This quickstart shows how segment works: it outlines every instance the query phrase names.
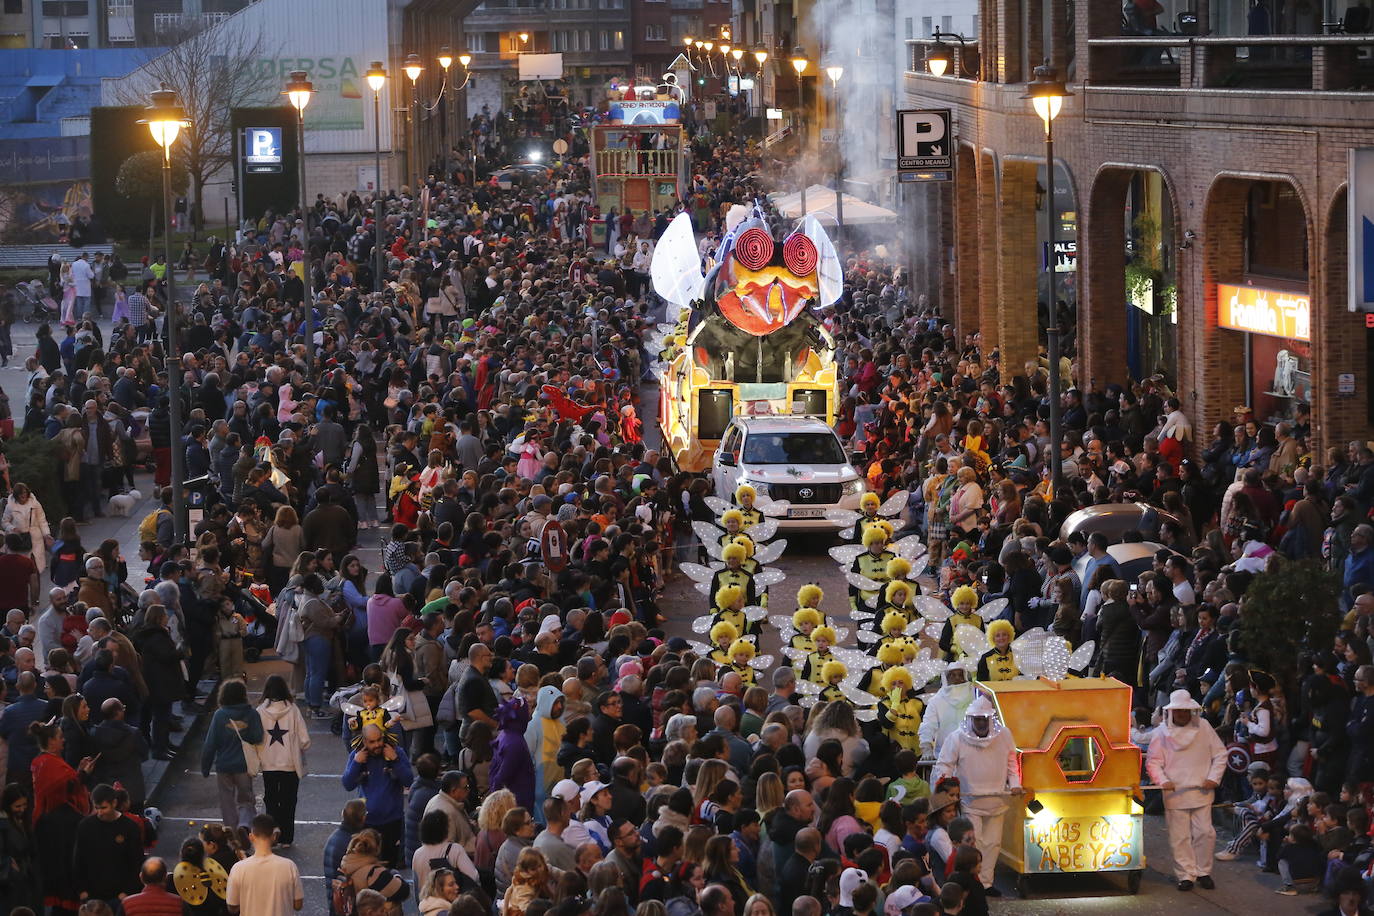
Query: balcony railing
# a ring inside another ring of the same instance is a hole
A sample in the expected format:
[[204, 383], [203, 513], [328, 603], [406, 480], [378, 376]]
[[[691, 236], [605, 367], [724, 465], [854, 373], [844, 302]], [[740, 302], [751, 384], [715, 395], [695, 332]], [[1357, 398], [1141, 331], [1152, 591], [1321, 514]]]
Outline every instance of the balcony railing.
[[1113, 37], [1088, 39], [1089, 61], [1087, 80], [1096, 85], [1146, 85], [1239, 90], [1374, 91], [1374, 59], [1366, 49], [1374, 48], [1374, 34], [1335, 34], [1319, 35], [1185, 36]]
[[596, 172], [598, 176], [630, 175], [641, 176], [676, 176], [679, 160], [678, 150], [669, 149], [661, 150], [604, 149], [596, 152]]

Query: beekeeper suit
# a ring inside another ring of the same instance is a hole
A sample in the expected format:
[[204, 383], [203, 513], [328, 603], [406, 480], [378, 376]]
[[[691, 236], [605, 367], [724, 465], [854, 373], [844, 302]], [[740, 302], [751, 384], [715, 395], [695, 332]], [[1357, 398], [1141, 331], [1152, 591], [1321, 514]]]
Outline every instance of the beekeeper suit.
[[1012, 798], [1020, 794], [1020, 780], [1016, 748], [1011, 734], [998, 719], [992, 703], [986, 695], [980, 693], [970, 702], [961, 725], [943, 741], [931, 779], [933, 785], [946, 776], [956, 776], [960, 783], [963, 813], [974, 823], [976, 845], [982, 855], [979, 878], [985, 888], [991, 888], [1002, 841], [1004, 817]]
[[928, 703], [918, 730], [918, 736], [923, 757], [929, 758], [937, 755], [946, 740], [962, 724], [967, 709], [973, 698], [973, 687], [968, 678], [968, 668], [963, 660], [949, 663], [942, 677], [942, 685]]
[[1179, 890], [1191, 890], [1195, 882], [1208, 890], [1215, 886], [1210, 874], [1213, 858], [1215, 839], [1211, 808], [1216, 788], [1225, 772], [1227, 759], [1226, 749], [1210, 724], [1200, 718], [1201, 708], [1185, 688], [1171, 692], [1169, 703], [1164, 706], [1165, 720], [1153, 735], [1146, 757], [1146, 769], [1152, 783], [1162, 788], [1166, 822]]

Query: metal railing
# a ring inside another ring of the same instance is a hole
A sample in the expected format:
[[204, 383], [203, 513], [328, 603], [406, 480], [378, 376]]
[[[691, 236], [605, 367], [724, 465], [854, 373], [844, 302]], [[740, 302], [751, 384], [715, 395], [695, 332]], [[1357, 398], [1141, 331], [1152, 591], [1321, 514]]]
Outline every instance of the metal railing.
[[1167, 85], [1182, 88], [1260, 90], [1374, 91], [1374, 59], [1361, 51], [1374, 47], [1374, 34], [1315, 34], [1309, 35], [1193, 36], [1181, 35], [1104, 37], [1089, 39], [1089, 80], [1096, 85]]
[[676, 176], [679, 159], [679, 151], [670, 149], [658, 150], [612, 149], [603, 149], [596, 152], [596, 172], [598, 176], [625, 175]]

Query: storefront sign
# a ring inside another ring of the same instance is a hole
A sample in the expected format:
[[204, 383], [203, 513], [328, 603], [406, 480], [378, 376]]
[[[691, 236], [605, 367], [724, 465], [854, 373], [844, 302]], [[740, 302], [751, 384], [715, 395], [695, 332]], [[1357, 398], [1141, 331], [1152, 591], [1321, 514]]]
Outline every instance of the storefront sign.
[[1139, 815], [1105, 815], [1056, 818], [1047, 823], [1037, 823], [1039, 817], [1025, 822], [1025, 872], [1030, 873], [1061, 873], [1131, 870], [1143, 868], [1143, 848], [1142, 823]]
[[1310, 341], [1310, 298], [1305, 294], [1229, 284], [1217, 284], [1218, 312], [1218, 327], [1300, 341]]

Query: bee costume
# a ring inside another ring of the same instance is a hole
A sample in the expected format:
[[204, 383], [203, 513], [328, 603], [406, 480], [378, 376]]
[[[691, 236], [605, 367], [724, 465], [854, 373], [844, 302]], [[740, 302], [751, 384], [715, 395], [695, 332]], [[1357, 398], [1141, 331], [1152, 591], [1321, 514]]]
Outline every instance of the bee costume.
[[839, 685], [847, 675], [847, 667], [838, 660], [826, 661], [822, 667], [820, 683], [824, 684], [817, 698], [822, 702], [848, 701]]
[[954, 641], [953, 637], [956, 626], [963, 624], [971, 625], [984, 630], [984, 622], [977, 612], [978, 600], [976, 591], [970, 586], [961, 586], [953, 592], [952, 601], [954, 611], [944, 624], [939, 640], [939, 646], [948, 661], [957, 661], [962, 659], [965, 653]]
[[879, 495], [871, 491], [863, 494], [860, 501], [860, 516], [853, 527], [852, 543], [863, 543], [863, 537], [870, 528], [890, 524], [877, 514], [881, 503]]
[[371, 709], [345, 701], [341, 706], [341, 710], [345, 715], [345, 722], [349, 730], [349, 748], [354, 752], [364, 747], [362, 735], [366, 726], [375, 725], [380, 729], [385, 742], [393, 746], [398, 744], [394, 718], [390, 710], [381, 705]]
[[863, 690], [875, 696], [883, 697], [884, 691], [882, 681], [885, 674], [896, 667], [902, 665], [905, 657], [901, 647], [894, 644], [879, 645], [876, 655], [880, 666], [869, 669], [861, 678], [858, 685], [859, 689]]
[[[801, 633], [801, 627], [808, 624], [812, 626], [812, 632], [824, 625], [823, 616], [813, 607], [801, 607], [792, 615], [792, 624], [797, 630], [790, 639], [790, 648], [797, 649], [810, 653], [815, 651], [815, 643], [812, 635]], [[803, 588], [813, 588], [816, 586], [805, 586]]]
[[754, 506], [757, 495], [755, 488], [748, 484], [741, 484], [735, 489], [734, 500], [738, 506], [738, 510], [741, 514], [743, 527], [747, 529], [753, 525], [761, 523], [764, 519], [763, 513]]
[[[757, 671], [747, 663], [756, 656], [755, 646], [750, 641], [743, 639], [738, 639], [728, 648], [729, 660], [718, 670], [718, 676], [722, 677], [726, 674], [732, 672], [739, 675], [745, 687], [755, 686]], [[747, 656], [746, 661], [742, 664], [737, 660], [740, 655]]]
[[[1009, 641], [1005, 650], [999, 650], [995, 645], [981, 656], [978, 663], [976, 678], [980, 681], [1005, 681], [1015, 679], [1020, 673]], [[987, 627], [987, 636], [991, 642], [998, 633], [1006, 633], [1009, 637], [1014, 635], [1013, 625], [1007, 620], [993, 620]]]
[[827, 680], [822, 670], [832, 663], [839, 664], [831, 652], [829, 646], [835, 642], [835, 631], [829, 627], [819, 627], [812, 633], [812, 639], [817, 642], [823, 640], [827, 642], [827, 647], [823, 651], [818, 647], [807, 656], [800, 675], [801, 678], [819, 684], [826, 684]]
[[173, 871], [173, 883], [178, 894], [186, 905], [188, 913], [221, 913], [226, 904], [228, 876], [223, 867], [213, 857], [206, 855], [201, 866], [185, 861], [180, 862]]
[[[756, 575], [761, 567], [759, 563], [754, 557], [755, 545], [752, 539], [746, 534], [741, 533], [734, 536], [729, 542], [740, 545], [745, 551], [745, 557], [740, 567], [751, 575]], [[723, 547], [728, 545], [723, 543]]]
[[724, 666], [730, 664], [730, 648], [739, 638], [738, 629], [732, 624], [725, 620], [718, 621], [710, 628], [709, 635], [713, 648], [707, 657], [718, 666]]
[[727, 584], [720, 587], [714, 592], [715, 600], [715, 605], [712, 610], [714, 616], [713, 627], [724, 621], [734, 628], [737, 634], [746, 632], [747, 619], [742, 609], [736, 607], [744, 597], [744, 591], [739, 585]]
[[881, 633], [881, 623], [888, 612], [896, 612], [902, 615], [908, 624], [916, 620], [919, 614], [912, 603], [912, 594], [916, 586], [905, 579], [911, 570], [911, 564], [905, 558], [898, 556], [889, 561], [885, 570], [889, 579], [881, 593], [877, 611], [874, 618], [874, 630]]
[[920, 754], [919, 730], [926, 705], [913, 687], [911, 674], [905, 667], [894, 667], [884, 673], [882, 679], [883, 696], [878, 707], [878, 718], [890, 740], [900, 747]]
[[906, 635], [904, 631], [908, 624], [904, 615], [894, 609], [883, 616], [881, 626], [882, 638], [875, 643], [873, 651], [875, 655], [883, 648], [889, 646], [895, 647], [904, 655], [909, 650], [914, 655], [918, 647], [912, 638]]
[[[726, 567], [717, 571], [712, 578], [709, 592], [715, 596], [721, 588], [728, 586], [740, 587], [745, 605], [766, 605], [766, 598], [761, 602], [755, 588], [753, 575], [743, 568], [743, 563], [747, 558], [746, 548], [739, 544], [732, 543], [722, 551], [722, 557], [727, 563]], [[744, 631], [742, 614], [740, 621], [732, 621]], [[729, 565], [732, 560], [737, 561], [740, 565], [734, 568]]]
[[[863, 543], [866, 549], [854, 559], [850, 571], [882, 583], [888, 581], [887, 570], [888, 563], [896, 558], [896, 554], [885, 548], [875, 555], [869, 548], [876, 544], [886, 544], [888, 537], [886, 529], [875, 526], [863, 535]], [[851, 611], [876, 611], [881, 591], [864, 591], [851, 584], [849, 588]]]

